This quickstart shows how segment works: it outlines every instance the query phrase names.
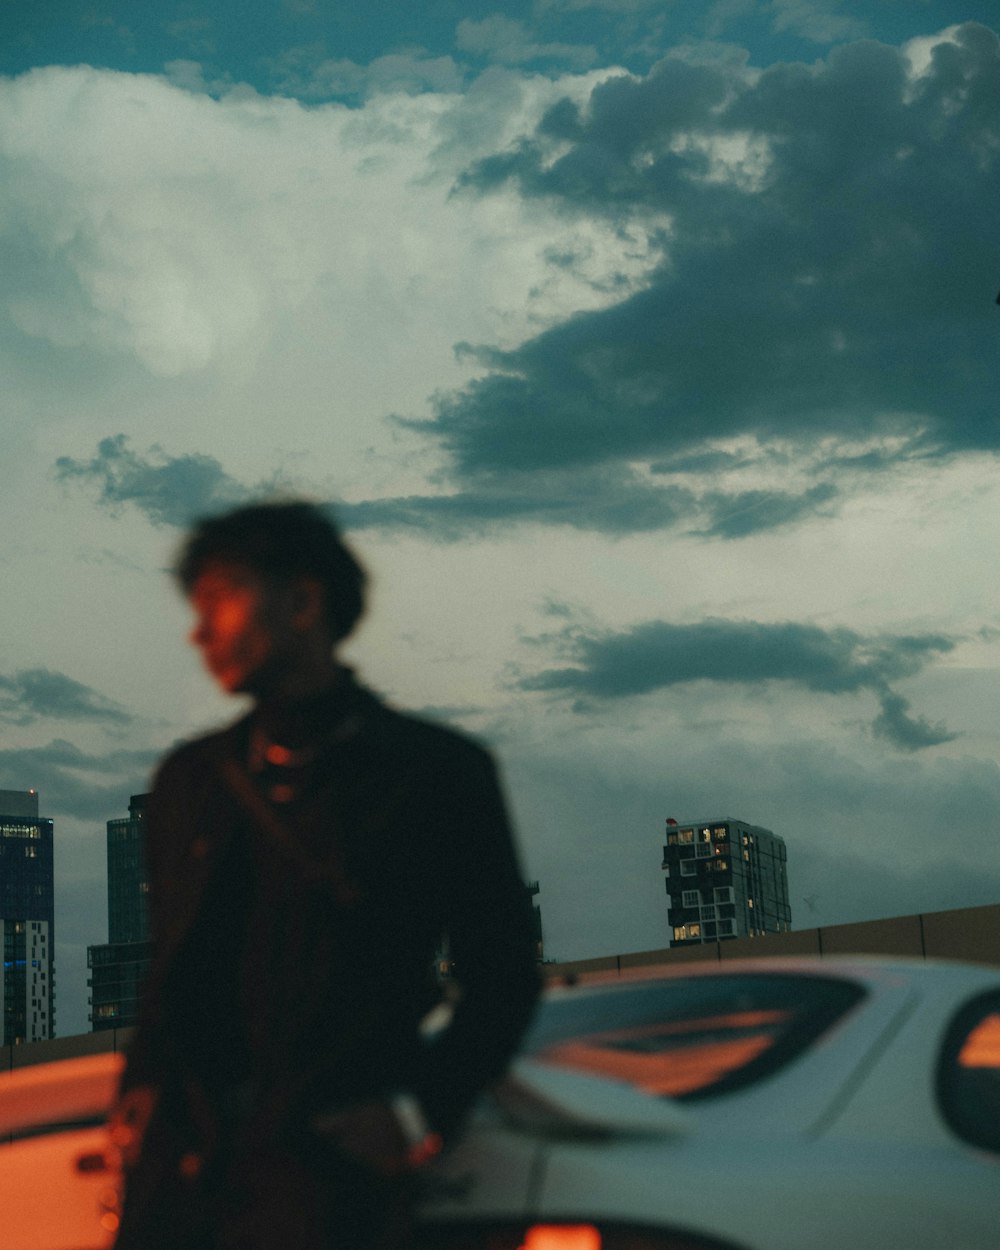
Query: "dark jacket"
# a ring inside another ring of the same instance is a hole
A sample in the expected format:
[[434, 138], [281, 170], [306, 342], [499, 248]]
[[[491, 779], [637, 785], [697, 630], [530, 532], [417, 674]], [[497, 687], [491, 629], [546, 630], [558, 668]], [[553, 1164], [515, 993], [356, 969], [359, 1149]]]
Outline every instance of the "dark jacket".
[[[186, 1152], [211, 1152], [234, 1102], [250, 1089], [258, 1140], [310, 1166], [309, 1120], [316, 1112], [399, 1091], [415, 1094], [435, 1130], [452, 1136], [480, 1090], [503, 1072], [527, 1024], [539, 988], [527, 900], [493, 764], [489, 754], [463, 736], [389, 709], [350, 681], [322, 749], [320, 791], [302, 817], [294, 851], [265, 833], [225, 780], [226, 761], [245, 762], [252, 717], [178, 749], [161, 765], [147, 808], [147, 846], [154, 963], [139, 1023], [129, 1051], [123, 1088], [147, 1084], [161, 1091], [160, 1106], [144, 1153], [129, 1181], [122, 1245], [141, 1244], [142, 1207], [163, 1205], [156, 1195]], [[461, 993], [449, 1028], [428, 1042], [418, 1035], [418, 1025], [433, 999], [432, 959], [445, 933]]]

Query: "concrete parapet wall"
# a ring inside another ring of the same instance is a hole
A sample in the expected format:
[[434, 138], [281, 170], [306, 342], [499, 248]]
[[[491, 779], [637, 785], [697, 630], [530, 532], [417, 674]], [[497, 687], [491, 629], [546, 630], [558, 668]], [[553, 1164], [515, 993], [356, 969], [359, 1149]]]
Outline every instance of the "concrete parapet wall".
[[955, 959], [972, 962], [1000, 963], [1000, 905], [964, 909], [960, 912], [950, 911], [931, 913], [921, 916], [925, 948], [927, 957]]
[[649, 966], [701, 961], [719, 961], [755, 957], [874, 955], [946, 959], [1000, 966], [1000, 904], [988, 906], [906, 916], [752, 937], [629, 953], [600, 959], [547, 964], [543, 969], [548, 978], [581, 979], [596, 973], [612, 973]]
[[130, 1027], [75, 1035], [13, 1046], [0, 1047], [0, 1074], [30, 1065], [109, 1052], [124, 1051], [132, 1032]]

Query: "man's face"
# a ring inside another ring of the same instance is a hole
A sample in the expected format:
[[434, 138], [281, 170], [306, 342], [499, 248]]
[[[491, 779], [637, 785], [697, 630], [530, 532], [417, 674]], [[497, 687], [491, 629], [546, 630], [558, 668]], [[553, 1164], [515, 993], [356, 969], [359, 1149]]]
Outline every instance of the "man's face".
[[282, 673], [293, 655], [298, 639], [294, 625], [294, 602], [290, 588], [258, 574], [244, 566], [221, 562], [208, 564], [193, 584], [189, 597], [196, 619], [189, 639], [200, 652], [205, 666], [225, 692], [259, 694]]

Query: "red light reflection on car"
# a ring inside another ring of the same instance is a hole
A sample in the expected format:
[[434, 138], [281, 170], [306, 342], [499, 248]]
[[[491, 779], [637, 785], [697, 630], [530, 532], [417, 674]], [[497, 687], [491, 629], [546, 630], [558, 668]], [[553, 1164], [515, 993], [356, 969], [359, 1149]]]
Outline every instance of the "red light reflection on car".
[[528, 1230], [523, 1243], [517, 1250], [601, 1250], [601, 1235], [598, 1229], [591, 1225], [535, 1225]]
[[677, 1096], [708, 1087], [755, 1060], [775, 1043], [781, 1026], [791, 1019], [790, 1011], [773, 1010], [739, 1012], [705, 1018], [608, 1031], [550, 1046], [535, 1056], [535, 1060], [624, 1081], [650, 1094], [661, 1096]]
[[1000, 1014], [994, 1013], [984, 1018], [972, 1031], [964, 1043], [958, 1057], [958, 1064], [967, 1068], [1000, 1068]]

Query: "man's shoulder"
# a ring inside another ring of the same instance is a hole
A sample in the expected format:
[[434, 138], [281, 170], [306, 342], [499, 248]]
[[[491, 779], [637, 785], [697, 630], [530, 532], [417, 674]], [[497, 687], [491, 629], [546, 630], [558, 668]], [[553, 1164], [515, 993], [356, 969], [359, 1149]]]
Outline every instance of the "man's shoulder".
[[420, 713], [396, 708], [371, 695], [363, 736], [377, 743], [379, 748], [391, 754], [406, 757], [422, 757], [429, 760], [438, 759], [444, 762], [465, 760], [472, 764], [486, 765], [492, 761], [492, 755], [488, 747], [460, 729], [442, 723]]
[[213, 731], [177, 742], [161, 759], [154, 776], [154, 787], [165, 782], [175, 782], [182, 779], [191, 779], [212, 771], [216, 761], [246, 733], [247, 716], [242, 716], [231, 724]]

